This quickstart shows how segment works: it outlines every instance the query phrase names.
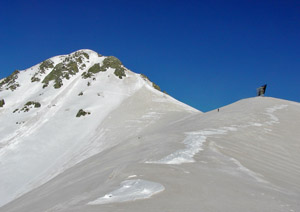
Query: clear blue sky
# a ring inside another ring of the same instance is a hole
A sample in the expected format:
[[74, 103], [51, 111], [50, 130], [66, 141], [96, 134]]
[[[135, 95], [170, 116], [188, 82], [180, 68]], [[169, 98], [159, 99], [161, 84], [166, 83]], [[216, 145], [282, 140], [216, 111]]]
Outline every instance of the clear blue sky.
[[148, 1], [138, 0], [84, 0], [71, 0], [67, 1], [47, 0], [1, 0], [0, 5], [0, 78], [4, 78], [16, 69], [22, 70], [30, 67], [50, 57], [61, 54], [67, 54], [76, 50], [86, 48], [94, 50], [103, 55], [113, 55], [119, 58], [126, 67], [137, 73], [144, 73], [164, 90], [177, 99], [203, 111], [208, 111], [228, 104], [243, 98], [255, 96], [256, 88], [266, 83], [268, 84], [266, 95], [300, 102], [300, 1], [279, 0], [272, 0], [200, 1], [154, 0]]

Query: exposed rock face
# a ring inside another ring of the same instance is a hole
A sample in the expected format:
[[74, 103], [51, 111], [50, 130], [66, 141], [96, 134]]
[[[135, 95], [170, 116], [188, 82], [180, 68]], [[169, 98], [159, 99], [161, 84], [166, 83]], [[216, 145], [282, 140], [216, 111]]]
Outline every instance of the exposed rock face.
[[0, 107], [2, 107], [6, 104], [5, 103], [4, 99], [1, 99], [0, 102]]

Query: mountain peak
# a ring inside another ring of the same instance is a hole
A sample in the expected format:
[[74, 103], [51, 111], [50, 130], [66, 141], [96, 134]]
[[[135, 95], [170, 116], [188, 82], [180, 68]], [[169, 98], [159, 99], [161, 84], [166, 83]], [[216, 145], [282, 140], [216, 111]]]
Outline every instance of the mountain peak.
[[[3, 184], [6, 189], [0, 189], [0, 206], [33, 188], [40, 185], [67, 168], [93, 155], [98, 152], [118, 144], [121, 140], [120, 138], [111, 142], [109, 137], [118, 135], [118, 130], [106, 138], [106, 133], [112, 132], [111, 129], [126, 129], [126, 133], [120, 137], [128, 139], [145, 126], [151, 126], [167, 113], [178, 114], [178, 118], [200, 112], [176, 100], [164, 93], [157, 90], [157, 86], [151, 82], [146, 76], [132, 72], [124, 66], [118, 58], [111, 56], [103, 56], [91, 50], [80, 50], [70, 54], [52, 57], [32, 67], [22, 71], [16, 71], [6, 78], [0, 80], [0, 122], [5, 124], [0, 125], [0, 174], [0, 188]], [[19, 157], [23, 159], [17, 162], [13, 161]], [[141, 128], [136, 128], [136, 123], [141, 124]], [[14, 181], [14, 177], [19, 177], [18, 182]], [[16, 173], [22, 170], [27, 174]]]
[[[104, 56], [90, 49], [82, 49], [66, 55], [61, 55], [50, 58], [30, 68], [23, 71], [16, 70], [9, 76], [1, 80], [0, 81], [0, 91], [5, 90], [14, 91], [20, 87], [20, 82], [26, 84], [30, 82], [34, 84], [39, 84], [44, 89], [48, 87], [53, 87], [58, 89], [73, 79], [81, 75], [82, 79], [89, 80], [95, 80], [100, 77], [103, 77], [105, 72], [113, 73], [113, 75], [121, 80], [125, 78], [133, 72], [126, 68], [119, 59], [113, 56]], [[142, 78], [146, 81], [150, 80], [142, 74]], [[153, 87], [160, 90], [156, 84], [152, 83]], [[26, 79], [20, 79], [18, 75], [22, 75]]]
[[82, 49], [66, 55], [61, 55], [52, 57], [40, 63], [22, 71], [16, 70], [9, 76], [0, 80], [0, 85], [1, 99], [6, 103], [0, 108], [7, 108], [13, 105], [16, 107], [13, 111], [27, 111], [26, 103], [31, 102], [46, 101], [43, 99], [53, 99], [58, 95], [65, 92], [72, 93], [71, 89], [76, 90], [77, 94], [91, 92], [97, 93], [97, 96], [104, 92], [113, 92], [121, 89], [120, 94], [125, 95], [130, 95], [143, 86], [160, 91], [159, 86], [152, 82], [144, 74], [136, 74], [125, 67], [119, 59], [113, 56], [104, 56], [92, 50], [86, 49]]
[[[144, 74], [136, 74], [125, 67], [119, 59], [113, 56], [104, 56], [92, 50], [86, 49], [82, 49], [66, 55], [55, 56], [44, 61], [25, 70], [20, 71], [16, 70], [9, 76], [0, 80], [1, 108], [4, 109], [10, 108], [12, 113], [28, 112], [33, 109], [37, 111], [41, 109], [46, 105], [50, 107], [59, 103], [63, 96], [67, 101], [74, 102], [78, 101], [77, 96], [85, 96], [80, 99], [85, 102], [90, 102], [90, 106], [95, 104], [91, 100], [95, 102], [94, 95], [99, 96], [104, 96], [117, 99], [121, 101], [127, 96], [131, 96], [138, 90], [143, 87], [147, 87], [152, 92], [156, 92], [160, 91], [159, 86], [152, 82]], [[88, 110], [87, 104], [83, 106], [73, 113], [77, 114], [81, 108], [82, 111]], [[159, 95], [171, 100], [172, 98], [165, 94], [159, 92]], [[40, 109], [36, 109], [35, 105], [39, 105]], [[184, 106], [186, 109], [191, 107]], [[89, 114], [89, 111], [84, 114]]]

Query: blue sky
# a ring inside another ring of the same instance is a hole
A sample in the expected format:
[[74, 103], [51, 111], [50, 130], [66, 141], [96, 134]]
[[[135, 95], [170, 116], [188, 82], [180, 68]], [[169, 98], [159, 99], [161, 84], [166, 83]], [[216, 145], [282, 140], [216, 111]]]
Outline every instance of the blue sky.
[[22, 70], [30, 67], [46, 59], [56, 55], [67, 54], [80, 49], [91, 49], [103, 55], [113, 55], [119, 58], [125, 66], [135, 72], [144, 74], [175, 98], [192, 106], [202, 111], [208, 111], [226, 105], [243, 98], [251, 97], [256, 95], [256, 88], [266, 83], [269, 84], [265, 95], [300, 102], [300, 1], [278, 0], [264, 1], [265, 0], [254, 1], [239, 0], [233, 1], [199, 1], [155, 0], [149, 1], [123, 0], [73, 1], [13, 0], [2, 0], [0, 4], [0, 78], [4, 78], [16, 69]]

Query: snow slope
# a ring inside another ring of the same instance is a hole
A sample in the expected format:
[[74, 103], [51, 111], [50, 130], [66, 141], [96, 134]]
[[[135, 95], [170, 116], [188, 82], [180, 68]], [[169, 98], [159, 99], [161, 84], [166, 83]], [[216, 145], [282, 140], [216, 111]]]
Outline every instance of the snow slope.
[[[58, 98], [54, 89], [50, 88], [48, 97], [39, 99], [47, 107], [35, 108], [35, 114], [12, 113], [13, 108], [6, 108], [9, 102], [0, 111], [0, 120], [11, 123], [0, 132], [7, 132], [1, 142], [0, 186], [2, 206], [0, 211], [106, 211], [171, 211], [228, 211], [232, 212], [249, 211], [300, 211], [300, 104], [293, 102], [267, 97], [260, 97], [245, 99], [224, 107], [204, 114], [191, 108], [156, 90], [148, 80], [127, 70], [123, 80], [113, 76], [113, 70], [103, 73], [99, 73], [91, 86], [86, 86], [86, 81], [76, 76], [63, 86]], [[90, 111], [90, 115], [78, 118], [74, 116], [80, 108]], [[21, 116], [25, 123], [16, 125], [17, 116]], [[34, 93], [23, 100], [33, 99]], [[83, 91], [83, 96], [78, 96], [79, 91]], [[102, 80], [100, 74], [106, 76]]]
[[[95, 64], [103, 64], [105, 58], [90, 50], [81, 50], [70, 54], [51, 58], [49, 59], [54, 62], [53, 67], [60, 63], [66, 64], [70, 61], [78, 59], [77, 55], [84, 53], [89, 56], [81, 55], [82, 63], [78, 63], [78, 68], [85, 64], [83, 69], [69, 79], [62, 79], [63, 86], [57, 89], [53, 87], [54, 82], [50, 81], [49, 85], [43, 89], [42, 80], [35, 82], [31, 82], [33, 76], [39, 76], [44, 79], [54, 68], [47, 68], [44, 74], [40, 74], [41, 64], [20, 72], [15, 82], [20, 86], [12, 91], [3, 85], [0, 98], [5, 100], [5, 105], [0, 110], [0, 118], [1, 122], [0, 131], [0, 159], [1, 163], [0, 170], [0, 206], [42, 184], [83, 160], [106, 149], [117, 145], [123, 141], [119, 139], [112, 139], [107, 135], [117, 136], [115, 132], [110, 132], [116, 126], [120, 127], [118, 123], [109, 123], [111, 113], [119, 107], [123, 101], [133, 96], [141, 90], [154, 101], [174, 105], [174, 110], [183, 110], [189, 113], [197, 113], [197, 111], [154, 89], [151, 82], [146, 78], [127, 69], [125, 71], [126, 76], [121, 79], [114, 74], [114, 68], [109, 67], [106, 71], [102, 71], [87, 79], [83, 78], [82, 74]], [[147, 111], [139, 121], [149, 125], [154, 116], [158, 119], [160, 115], [154, 112]], [[90, 113], [89, 115], [78, 117], [76, 115], [80, 109]], [[28, 102], [40, 102], [40, 107], [29, 106], [25, 107]], [[121, 112], [120, 117], [128, 115]], [[121, 136], [125, 138], [130, 134]], [[123, 126], [128, 127], [130, 123]], [[103, 124], [104, 120], [108, 125]], [[142, 97], [139, 101], [143, 101]], [[24, 111], [28, 108], [28, 112]]]

